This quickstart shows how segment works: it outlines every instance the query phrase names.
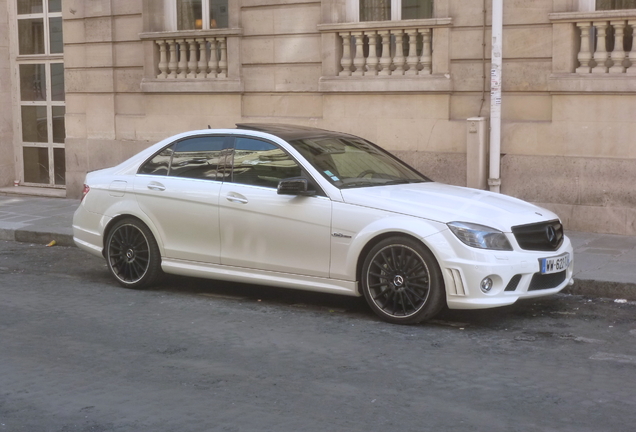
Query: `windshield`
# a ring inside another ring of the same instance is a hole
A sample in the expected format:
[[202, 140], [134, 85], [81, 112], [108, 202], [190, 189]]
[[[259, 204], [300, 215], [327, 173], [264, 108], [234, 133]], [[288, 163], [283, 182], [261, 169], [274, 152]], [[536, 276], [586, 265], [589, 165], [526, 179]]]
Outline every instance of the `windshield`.
[[337, 187], [342, 189], [346, 188], [389, 185], [390, 184], [417, 183], [430, 180], [388, 153], [371, 143], [360, 138], [329, 136], [324, 137], [290, 140], [289, 143], [298, 151], [328, 180]]

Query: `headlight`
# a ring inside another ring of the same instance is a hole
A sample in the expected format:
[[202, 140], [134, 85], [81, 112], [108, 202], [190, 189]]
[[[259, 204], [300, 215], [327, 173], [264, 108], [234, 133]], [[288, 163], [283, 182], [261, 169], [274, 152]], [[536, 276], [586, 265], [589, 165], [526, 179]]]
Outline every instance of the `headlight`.
[[481, 225], [464, 222], [452, 222], [447, 224], [452, 232], [464, 243], [469, 246], [482, 249], [502, 250], [511, 251], [513, 250], [504, 233], [496, 229]]

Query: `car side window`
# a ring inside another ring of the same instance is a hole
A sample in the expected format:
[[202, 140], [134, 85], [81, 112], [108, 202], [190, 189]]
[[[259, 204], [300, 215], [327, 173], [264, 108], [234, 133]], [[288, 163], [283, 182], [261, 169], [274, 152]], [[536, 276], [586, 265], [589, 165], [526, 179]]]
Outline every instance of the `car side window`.
[[174, 150], [175, 144], [174, 144], [164, 149], [153, 157], [152, 159], [148, 161], [139, 169], [138, 174], [144, 174], [162, 176], [166, 176], [170, 167], [170, 164]]
[[231, 151], [229, 148], [231, 144], [230, 138], [223, 136], [204, 136], [186, 139], [177, 143], [170, 166], [169, 176], [209, 180], [223, 180], [225, 163], [227, 153]]
[[233, 164], [232, 179], [233, 183], [238, 183], [250, 185], [277, 188], [279, 181], [283, 179], [302, 176], [302, 172], [301, 168], [287, 153], [277, 146], [271, 143], [255, 139], [240, 137], [235, 140]]

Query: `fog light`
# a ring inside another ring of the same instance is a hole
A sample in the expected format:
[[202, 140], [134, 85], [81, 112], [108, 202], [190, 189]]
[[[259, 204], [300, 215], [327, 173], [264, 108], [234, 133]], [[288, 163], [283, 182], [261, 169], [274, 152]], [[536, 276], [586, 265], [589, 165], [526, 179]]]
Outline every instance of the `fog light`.
[[493, 282], [491, 278], [490, 277], [486, 277], [481, 281], [480, 288], [483, 291], [481, 292], [487, 293], [491, 290], [493, 286]]

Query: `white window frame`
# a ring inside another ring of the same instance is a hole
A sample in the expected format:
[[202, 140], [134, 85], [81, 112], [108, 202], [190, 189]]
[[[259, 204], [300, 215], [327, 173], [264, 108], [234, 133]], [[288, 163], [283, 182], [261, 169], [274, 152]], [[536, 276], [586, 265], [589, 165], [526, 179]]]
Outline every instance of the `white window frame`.
[[596, 11], [596, 0], [578, 0], [579, 9], [577, 9], [581, 12], [592, 12]]
[[596, 1], [594, 0], [580, 0], [578, 1], [579, 5], [579, 11], [582, 12], [588, 12], [595, 11], [596, 9]]
[[[177, 31], [177, 0], [164, 0], [164, 17], [165, 21], [164, 23], [166, 31]], [[210, 30], [210, 4], [209, 0], [202, 0], [202, 17], [208, 17], [208, 19], [202, 19], [202, 30]]]
[[[346, 16], [348, 22], [360, 22], [360, 0], [348, 0], [346, 4]], [[391, 21], [397, 21], [401, 20], [401, 0], [391, 0]]]

